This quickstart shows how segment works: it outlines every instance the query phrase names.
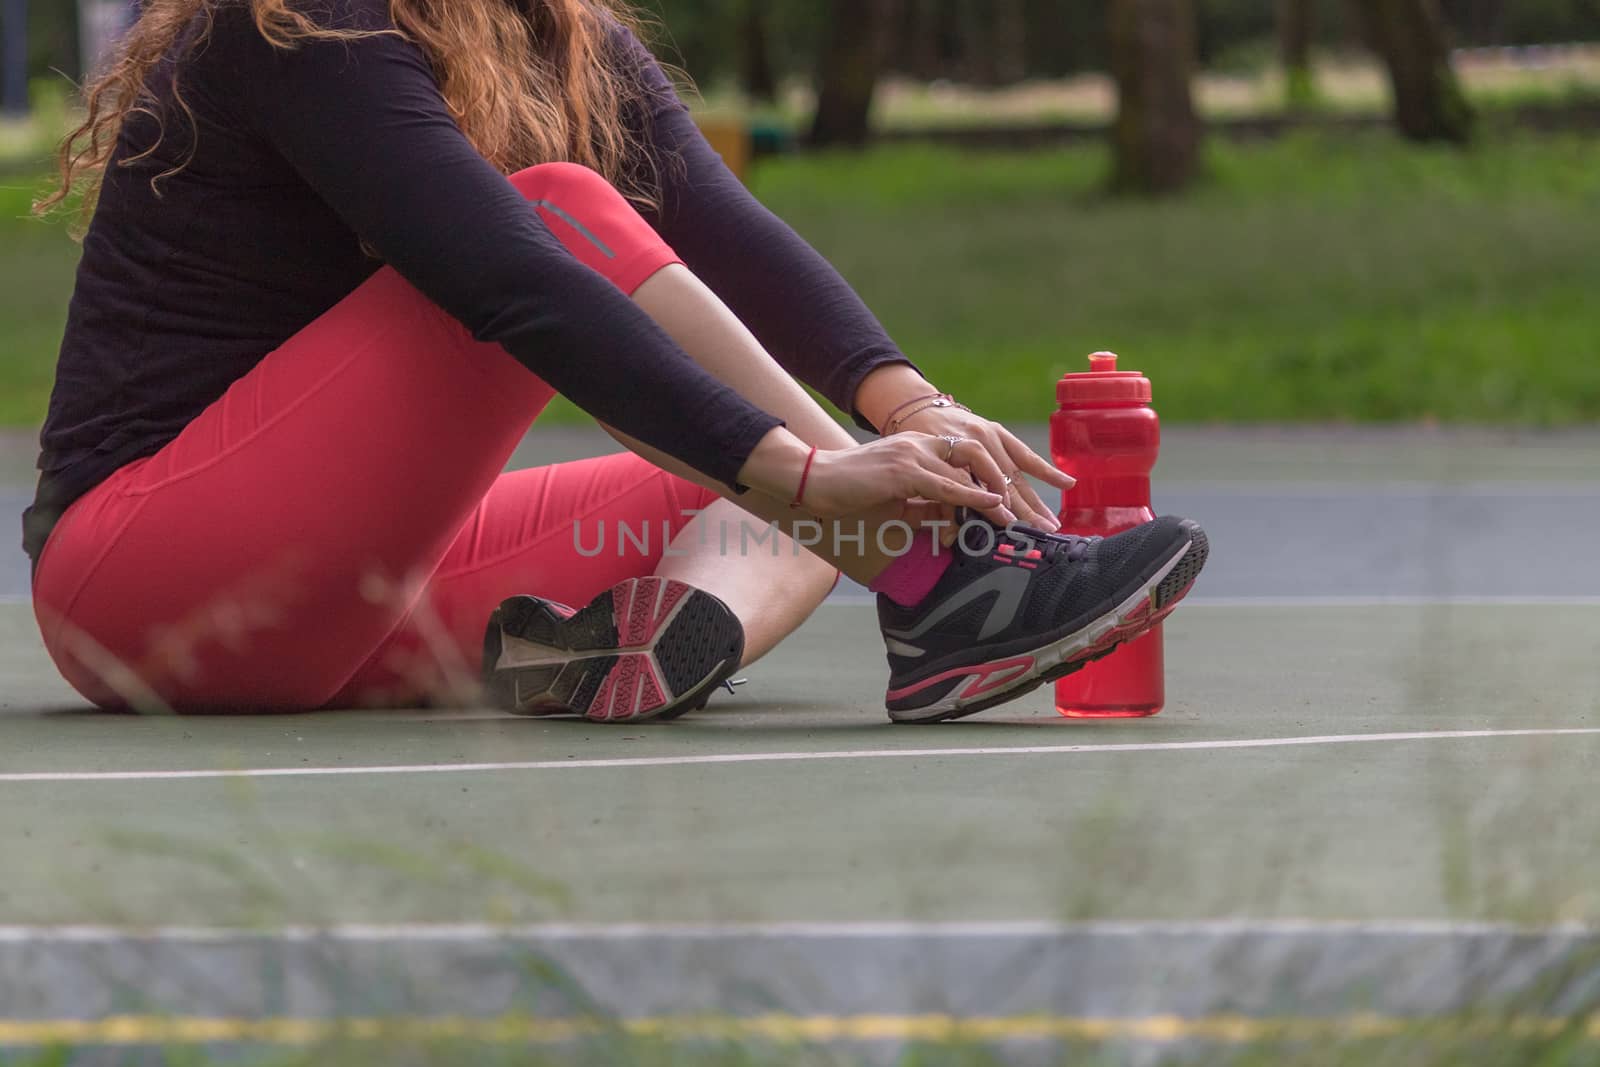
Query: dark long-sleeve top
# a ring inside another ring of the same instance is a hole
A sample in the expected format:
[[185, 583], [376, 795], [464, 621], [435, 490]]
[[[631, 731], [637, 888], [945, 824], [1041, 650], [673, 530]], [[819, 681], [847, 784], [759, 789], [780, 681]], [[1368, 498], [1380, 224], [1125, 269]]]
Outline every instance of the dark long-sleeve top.
[[[200, 44], [179, 50], [150, 80], [164, 132], [152, 115], [135, 112], [124, 125], [87, 233], [41, 444], [39, 494], [24, 520], [24, 547], [34, 559], [63, 509], [124, 464], [159, 450], [245, 372], [387, 263], [483, 341], [496, 343], [587, 412], [730, 486], [755, 445], [779, 422], [706, 373], [619, 290], [571, 257], [509, 182], [470, 145], [450, 115], [423, 51], [397, 35], [272, 47], [257, 31], [242, 0], [223, 0]], [[877, 366], [906, 360], [844, 280], [808, 245], [753, 198], [705, 142], [659, 66], [632, 34], [617, 27], [612, 38], [643, 93], [645, 150], [656, 158], [662, 208], [645, 216], [672, 247], [745, 322], [787, 370], [849, 412], [860, 381]], [[370, 29], [392, 28], [386, 0], [330, 0], [333, 24]], [[194, 125], [171, 105], [174, 72]], [[152, 176], [182, 166], [152, 189]]]

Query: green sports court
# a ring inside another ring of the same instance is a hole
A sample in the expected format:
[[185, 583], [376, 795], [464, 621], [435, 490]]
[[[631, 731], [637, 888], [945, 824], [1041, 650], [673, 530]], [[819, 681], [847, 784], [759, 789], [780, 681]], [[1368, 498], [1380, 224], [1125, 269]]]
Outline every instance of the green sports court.
[[[1212, 535], [1212, 564], [1166, 628], [1168, 709], [1154, 720], [1089, 723], [1057, 717], [1045, 691], [967, 720], [930, 727], [891, 726], [882, 711], [883, 657], [868, 594], [842, 588], [735, 692], [674, 724], [606, 727], [470, 708], [185, 719], [96, 714], [59, 681], [39, 645], [20, 569], [0, 577], [0, 987], [0, 1062], [161, 1062], [186, 1050], [365, 1062], [313, 1051], [330, 1042], [468, 1042], [467, 1063], [510, 1048], [603, 1063], [620, 1039], [752, 1053], [753, 1062], [886, 1062], [926, 1044], [993, 1047], [1002, 1062], [1063, 1062], [1064, 1049], [1099, 1049], [1153, 1063], [1176, 1048], [1243, 1057], [1267, 1041], [1384, 1038], [1453, 1019], [1524, 1038], [1563, 1036], [1600, 1001], [1600, 820], [1591, 801], [1600, 757], [1600, 573], [1591, 556], [1600, 519], [1600, 438], [1591, 431], [1177, 429], [1168, 432], [1156, 481], [1156, 508], [1197, 517]], [[573, 458], [604, 448], [600, 434], [560, 429], [531, 434], [514, 464]], [[3, 500], [24, 499], [28, 441], [9, 443]]]

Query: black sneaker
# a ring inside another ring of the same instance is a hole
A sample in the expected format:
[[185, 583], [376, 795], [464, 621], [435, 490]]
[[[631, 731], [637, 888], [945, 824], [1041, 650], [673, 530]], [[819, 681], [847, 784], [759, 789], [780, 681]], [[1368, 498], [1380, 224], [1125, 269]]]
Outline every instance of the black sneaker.
[[1168, 615], [1193, 584], [1208, 555], [1207, 537], [1194, 521], [1166, 516], [1105, 539], [1053, 535], [1018, 526], [1003, 531], [977, 521], [965, 524], [948, 569], [922, 603], [908, 609], [879, 594], [878, 613], [891, 667], [886, 707], [895, 722], [925, 723], [957, 718], [1009, 701], [1111, 652], [1120, 643], [1141, 635]]
[[515, 713], [529, 715], [580, 715], [597, 722], [628, 722], [673, 718], [699, 707], [740, 666], [744, 643], [743, 627], [730, 609], [717, 597], [675, 580], [652, 577], [622, 581], [580, 610], [534, 596], [518, 596], [504, 601], [489, 619], [484, 644], [483, 681], [492, 703]]

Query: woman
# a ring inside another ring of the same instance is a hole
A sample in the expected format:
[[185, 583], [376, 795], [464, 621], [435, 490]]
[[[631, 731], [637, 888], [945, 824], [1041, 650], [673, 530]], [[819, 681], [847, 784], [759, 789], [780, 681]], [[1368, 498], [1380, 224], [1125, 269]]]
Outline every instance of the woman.
[[[827, 263], [745, 193], [707, 146], [619, 7], [597, 0], [329, 0], [148, 0], [117, 64], [90, 92], [87, 120], [63, 148], [63, 187], [44, 209], [82, 185], [94, 204], [42, 444], [40, 492], [24, 524], [44, 642], [67, 680], [96, 705], [196, 711], [410, 703], [451, 694], [479, 669], [491, 695], [510, 710], [628, 720], [679, 715], [798, 626], [842, 571], [877, 590], [891, 665], [890, 716], [907, 722], [952, 718], [1018, 695], [1145, 629], [1185, 592], [1206, 551], [1194, 524], [1165, 519], [1104, 542], [1048, 536], [1058, 525], [1022, 473], [1061, 487], [1072, 483], [1010, 434], [937, 394]], [[633, 451], [601, 459], [501, 474], [515, 444], [555, 391], [592, 413]], [[995, 525], [967, 526], [953, 551], [927, 530], [907, 544], [872, 535], [908, 513], [973, 509]], [[746, 515], [798, 532], [837, 520], [807, 555], [726, 536]], [[887, 438], [860, 446], [807, 398], [796, 377]], [[624, 523], [664, 534], [630, 551], [591, 553], [581, 541]]]

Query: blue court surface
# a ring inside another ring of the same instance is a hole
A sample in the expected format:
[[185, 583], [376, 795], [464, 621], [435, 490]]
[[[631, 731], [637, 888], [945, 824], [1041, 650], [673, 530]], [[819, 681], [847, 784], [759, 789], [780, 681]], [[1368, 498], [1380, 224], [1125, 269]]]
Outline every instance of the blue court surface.
[[[607, 728], [464, 709], [181, 720], [93, 714], [55, 677], [34, 633], [20, 554], [0, 571], [0, 1062], [153, 1063], [177, 1054], [310, 1056], [304, 1062], [716, 1062], [888, 1062], [927, 1042], [964, 1064], [985, 1045], [1004, 1063], [1247, 1059], [1281, 1040], [1322, 1051], [1346, 1041], [1450, 1040], [1428, 1029], [1454, 1020], [1482, 1047], [1500, 1040], [1600, 1049], [1600, 810], [1593, 803], [1600, 745], [1600, 433], [1170, 429], [1157, 473], [1157, 509], [1199, 518], [1212, 536], [1212, 564], [1167, 627], [1169, 708], [1156, 719], [1091, 724], [1055, 716], [1046, 691], [968, 720], [926, 728], [890, 726], [882, 709], [883, 656], [868, 597], [843, 588], [736, 693], [673, 725]], [[534, 433], [518, 462], [571, 458], [604, 446], [597, 434]], [[15, 460], [0, 487], [0, 509], [14, 514], [28, 494]], [[418, 1048], [478, 1050], [429, 1060]]]

